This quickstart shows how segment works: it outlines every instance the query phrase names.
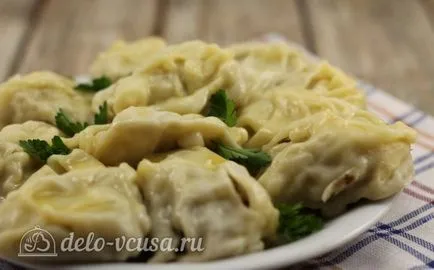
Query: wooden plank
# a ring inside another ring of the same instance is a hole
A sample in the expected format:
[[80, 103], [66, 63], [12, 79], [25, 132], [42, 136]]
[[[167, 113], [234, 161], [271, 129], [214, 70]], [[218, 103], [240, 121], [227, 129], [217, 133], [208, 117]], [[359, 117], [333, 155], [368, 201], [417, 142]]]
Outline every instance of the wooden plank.
[[235, 42], [245, 41], [265, 34], [271, 31], [279, 33], [296, 42], [304, 43], [300, 21], [295, 1], [281, 0], [270, 0], [266, 1], [260, 0], [241, 0], [235, 1], [225, 0], [213, 1], [209, 0], [206, 7], [207, 15], [204, 16], [207, 20], [205, 31], [205, 38], [210, 41], [219, 42], [223, 44], [229, 44]]
[[431, 22], [431, 24], [434, 28], [434, 1], [432, 0], [419, 0], [420, 3], [424, 9], [427, 16]]
[[36, 0], [2, 0], [0, 3], [0, 36], [1, 40], [0, 45], [0, 81], [2, 81], [9, 75], [11, 67], [14, 65], [15, 58], [19, 51], [21, 42], [24, 41], [27, 29], [29, 28], [29, 24], [31, 12], [37, 2]]
[[267, 1], [259, 0], [208, 0], [204, 1], [196, 0], [171, 0], [168, 3], [162, 34], [169, 42], [174, 43], [188, 40], [196, 38], [211, 42], [216, 42], [223, 45], [254, 39], [272, 31], [281, 33], [290, 39], [303, 44], [304, 41], [301, 22], [295, 1], [279, 0], [271, 0]]
[[165, 14], [164, 18], [160, 21], [162, 30], [161, 35], [171, 43], [178, 43], [189, 40], [201, 38], [200, 32], [202, 27], [200, 23], [201, 19], [201, 15], [204, 6], [202, 0], [169, 0], [165, 6], [164, 4]]
[[311, 15], [315, 45], [320, 56], [328, 59], [333, 63], [354, 74], [388, 91], [394, 95], [430, 113], [434, 113], [434, 107], [431, 103], [434, 99], [434, 81], [431, 76], [434, 72], [434, 34], [424, 10], [418, 1], [399, 1], [398, 5], [395, 0], [314, 0], [307, 1], [308, 9]]
[[51, 1], [47, 3], [42, 11], [42, 17], [36, 28], [33, 36], [28, 45], [24, 59], [18, 70], [22, 72], [45, 69], [52, 70], [67, 75], [84, 74], [88, 72], [89, 65], [99, 51], [103, 50], [116, 39], [134, 40], [153, 33], [155, 17], [157, 6], [157, 0], [133, 0], [129, 1], [109, 0], [96, 0], [92, 1], [81, 0], [68, 1]]

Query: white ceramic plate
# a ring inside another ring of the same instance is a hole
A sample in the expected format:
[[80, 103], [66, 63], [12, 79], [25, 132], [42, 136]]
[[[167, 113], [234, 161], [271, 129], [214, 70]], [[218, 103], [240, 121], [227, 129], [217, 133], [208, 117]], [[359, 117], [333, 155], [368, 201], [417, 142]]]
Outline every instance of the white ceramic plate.
[[[344, 214], [328, 222], [322, 230], [298, 241], [282, 246], [251, 254], [207, 263], [185, 264], [176, 263], [166, 264], [126, 263], [96, 264], [68, 266], [62, 267], [56, 266], [51, 269], [75, 269], [98, 270], [135, 270], [163, 270], [174, 269], [181, 270], [228, 269], [266, 269], [278, 267], [287, 266], [320, 256], [341, 246], [350, 241], [368, 229], [384, 215], [389, 209], [392, 204], [394, 197], [386, 200], [369, 203], [357, 206]], [[36, 268], [47, 269], [47, 267], [40, 267], [36, 266]]]

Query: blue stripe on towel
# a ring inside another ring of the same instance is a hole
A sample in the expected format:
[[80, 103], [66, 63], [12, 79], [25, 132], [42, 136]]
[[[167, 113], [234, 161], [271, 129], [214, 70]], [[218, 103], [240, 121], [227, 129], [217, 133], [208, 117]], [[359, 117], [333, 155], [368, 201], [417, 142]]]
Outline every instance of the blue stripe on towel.
[[386, 224], [379, 223], [381, 224], [381, 225], [375, 228], [369, 230], [370, 232], [377, 233], [388, 233], [389, 235], [393, 234], [394, 235], [399, 235], [425, 248], [429, 250], [434, 252], [434, 244], [409, 233], [407, 232], [422, 225], [430, 221], [434, 218], [434, 214], [432, 213], [428, 215], [420, 219], [416, 222], [410, 225], [414, 225], [412, 226], [408, 226], [404, 228], [398, 229], [396, 229]]
[[[324, 265], [333, 265], [338, 264], [350, 257], [355, 253], [364, 247], [379, 239], [378, 233], [371, 234], [371, 230], [366, 233], [368, 236], [347, 248], [347, 249], [336, 256], [332, 259], [327, 259], [328, 255], [319, 259], [319, 264]], [[381, 224], [382, 226], [386, 225], [392, 227], [402, 224], [409, 220], [426, 211], [434, 207], [434, 203], [428, 203], [423, 206], [413, 211], [408, 213], [400, 218], [394, 221], [387, 224]], [[407, 230], [416, 228], [425, 223], [429, 221], [424, 219], [424, 217], [420, 219], [405, 227]]]
[[403, 250], [407, 252], [427, 265], [430, 264], [433, 259], [428, 257], [412, 247], [401, 241], [396, 239], [391, 236], [387, 234], [385, 234], [379, 233], [378, 236], [395, 245]]
[[434, 156], [434, 152], [432, 151], [430, 151], [430, 152], [421, 156], [415, 158], [413, 162], [414, 162], [415, 165], [433, 156]]
[[406, 121], [407, 125], [411, 126], [415, 126], [420, 123], [425, 119], [427, 118], [427, 115], [425, 114], [420, 115], [417, 119], [416, 119], [410, 122], [407, 122]]
[[429, 163], [426, 165], [419, 168], [415, 170], [415, 173], [416, 175], [424, 172], [434, 167], [434, 162], [430, 162], [432, 163]]

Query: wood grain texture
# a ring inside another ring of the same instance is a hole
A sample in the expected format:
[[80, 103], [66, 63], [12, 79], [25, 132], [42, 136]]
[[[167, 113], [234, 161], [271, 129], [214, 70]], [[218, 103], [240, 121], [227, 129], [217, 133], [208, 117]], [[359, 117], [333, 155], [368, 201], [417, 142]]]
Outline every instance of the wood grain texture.
[[20, 48], [20, 44], [25, 40], [26, 33], [29, 27], [31, 12], [37, 3], [37, 0], [1, 0], [0, 3], [0, 81], [3, 81], [6, 77], [10, 75], [11, 71]]
[[418, 1], [399, 1], [399, 5], [396, 0], [313, 0], [307, 2], [310, 14], [311, 12], [313, 37], [318, 54], [344, 69], [408, 102], [412, 103], [426, 112], [434, 113], [434, 81], [432, 77], [434, 73], [434, 33], [426, 13]]
[[115, 40], [120, 39], [132, 40], [153, 34], [157, 4], [157, 0], [135, 0], [129, 1], [107, 0], [76, 0], [72, 1], [60, 0], [47, 2], [41, 12], [41, 17], [27, 46], [24, 58], [18, 69], [19, 72], [48, 69], [67, 75], [73, 75], [87, 73], [89, 65], [99, 51], [103, 50]]
[[432, 27], [434, 28], [434, 1], [432, 0], [418, 0], [422, 7], [423, 7], [428, 18], [431, 22]]
[[322, 57], [363, 79], [434, 115], [434, 81], [431, 77], [434, 72], [434, 0], [408, 0], [402, 1], [388, 0], [236, 0], [32, 0], [0, 0], [0, 81], [12, 73], [48, 69], [67, 75], [87, 73], [89, 64], [98, 52], [104, 49], [116, 39], [132, 40], [153, 34], [160, 34], [172, 43], [195, 39], [199, 39], [224, 45], [253, 39], [267, 33], [276, 32], [315, 51]]
[[235, 1], [229, 0], [172, 0], [168, 2], [167, 11], [163, 25], [162, 35], [171, 43], [184, 41], [196, 38], [225, 45], [232, 43], [250, 40], [270, 32], [278, 32], [295, 41], [304, 44], [302, 28], [296, 2], [291, 0], [271, 0], [267, 1], [259, 0], [239, 0]]
[[202, 25], [200, 24], [202, 11], [203, 11], [203, 0], [169, 0], [163, 7], [165, 10], [165, 14], [164, 18], [160, 19], [161, 26], [161, 35], [167, 39], [171, 43], [177, 43], [189, 40], [200, 38]]

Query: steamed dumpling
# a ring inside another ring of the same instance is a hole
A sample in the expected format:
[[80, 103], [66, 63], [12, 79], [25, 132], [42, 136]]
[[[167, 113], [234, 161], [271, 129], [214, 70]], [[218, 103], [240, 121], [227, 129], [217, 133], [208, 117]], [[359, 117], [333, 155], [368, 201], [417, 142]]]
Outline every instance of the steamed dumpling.
[[326, 62], [321, 62], [313, 68], [306, 85], [306, 89], [311, 90], [323, 96], [339, 98], [357, 107], [365, 109], [366, 107], [366, 100], [364, 95], [361, 90], [357, 88], [357, 81], [345, 74], [344, 72], [337, 68], [332, 66]]
[[278, 214], [264, 188], [253, 178], [249, 174], [245, 168], [233, 162], [225, 160], [219, 156], [205, 148], [196, 147], [188, 150], [183, 150], [143, 160], [138, 166], [139, 184], [144, 196], [146, 205], [150, 211], [152, 223], [151, 237], [161, 238], [170, 237], [174, 240], [171, 247], [179, 247], [182, 237], [202, 239], [202, 245], [196, 242], [194, 247], [206, 248], [199, 252], [193, 252], [189, 249], [181, 253], [158, 251], [150, 261], [155, 262], [162, 262], [175, 260], [188, 261], [205, 261], [249, 253], [265, 249], [263, 240], [274, 236], [277, 228]]
[[87, 121], [90, 115], [90, 101], [84, 96], [73, 89], [74, 82], [66, 78], [51, 72], [42, 71], [28, 74], [29, 75], [17, 75], [0, 85], [0, 129], [6, 125], [14, 123], [22, 123], [29, 120], [42, 121], [54, 124], [56, 114], [61, 107], [73, 120], [82, 122]]
[[[89, 233], [94, 233], [95, 237], [103, 237], [107, 242], [114, 241], [116, 237], [137, 238], [144, 238], [150, 229], [150, 222], [139, 191], [136, 185], [136, 171], [126, 164], [122, 164], [117, 167], [106, 167], [92, 157], [80, 150], [74, 150], [69, 156], [51, 156], [47, 164], [29, 178], [19, 190], [10, 193], [0, 205], [0, 256], [18, 260], [39, 261], [54, 263], [61, 261], [121, 261], [137, 255], [139, 251], [123, 249], [116, 251], [114, 246], [106, 246], [101, 252], [61, 252], [60, 247], [62, 240], [68, 237], [70, 233], [74, 233], [76, 238], [81, 237], [88, 237]], [[48, 231], [54, 237], [59, 255], [55, 257], [16, 257], [19, 251], [20, 241], [25, 232], [36, 226]]]
[[416, 140], [414, 131], [401, 122], [389, 125], [374, 115], [338, 97], [331, 97], [307, 89], [295, 91], [287, 86], [282, 86], [263, 93], [263, 98], [252, 103], [240, 110], [238, 125], [251, 131], [252, 136], [244, 147], [260, 148], [272, 155], [273, 161], [258, 180], [270, 194], [274, 201], [292, 203], [301, 202], [309, 207], [321, 208], [326, 215], [335, 215], [345, 210], [346, 206], [363, 198], [376, 200], [388, 197], [400, 191], [411, 178], [413, 171], [410, 153], [410, 145]]
[[141, 68], [136, 70], [132, 75], [121, 79], [107, 89], [96, 94], [92, 106], [95, 112], [104, 101], [107, 101], [110, 111], [114, 115], [131, 106], [149, 106], [153, 105], [159, 109], [182, 113], [199, 113], [205, 106], [210, 95], [216, 92], [223, 84], [223, 79], [218, 74], [222, 66], [231, 59], [231, 54], [215, 45], [211, 45], [198, 41], [193, 41], [177, 45], [169, 46], [155, 54], [146, 61]]
[[33, 121], [29, 121], [22, 124], [15, 124], [4, 127], [0, 132], [0, 202], [5, 198], [7, 194], [21, 186], [26, 181], [28, 177], [42, 166], [39, 162], [30, 157], [22, 148], [19, 144], [19, 140], [38, 139], [49, 141], [55, 136], [60, 134], [58, 129], [46, 123]]
[[309, 67], [310, 63], [306, 57], [297, 50], [290, 47], [283, 43], [271, 43], [252, 42], [233, 45], [227, 49], [233, 53], [238, 65], [234, 65], [229, 75], [234, 76], [234, 86], [233, 92], [238, 92], [235, 96], [232, 92], [232, 96], [244, 105], [249, 103], [253, 99], [260, 99], [266, 91], [286, 83], [291, 84], [294, 88], [301, 89], [305, 86], [308, 76], [307, 71]]
[[121, 162], [127, 162], [133, 165], [137, 164], [145, 155], [179, 148], [188, 148], [194, 146], [203, 146], [208, 145], [214, 140], [220, 141], [228, 145], [237, 146], [245, 142], [248, 136], [247, 131], [241, 128], [230, 128], [217, 118], [213, 117], [204, 117], [200, 115], [193, 114], [181, 115], [171, 112], [158, 111], [154, 109], [145, 107], [130, 107], [116, 116], [111, 124], [88, 127], [73, 138], [64, 142], [72, 148], [78, 147], [92, 155], [107, 165], [115, 165]]
[[291, 86], [286, 90], [309, 90], [324, 96], [336, 97], [349, 102], [359, 107], [364, 107], [364, 96], [356, 87], [356, 82], [335, 68], [325, 63], [316, 64], [301, 52], [284, 44], [277, 44], [255, 43], [248, 45], [238, 45], [227, 49], [223, 49], [214, 44], [208, 44], [198, 41], [193, 41], [170, 46], [158, 51], [129, 76], [124, 77], [108, 88], [96, 94], [93, 99], [92, 107], [95, 112], [104, 101], [108, 103], [110, 114], [114, 115], [131, 106], [151, 106], [159, 110], [176, 112], [181, 114], [196, 113], [202, 112], [206, 106], [210, 96], [220, 89], [224, 89], [240, 108], [262, 98], [262, 94], [278, 86]]
[[337, 68], [332, 66], [325, 62], [319, 62], [313, 59], [298, 49], [290, 46], [284, 43], [271, 43], [252, 42], [234, 45], [228, 48], [234, 55], [236, 60], [240, 63], [240, 71], [238, 77], [235, 81], [240, 85], [247, 85], [243, 99], [261, 99], [262, 95], [264, 91], [282, 85], [289, 86], [293, 90], [310, 90], [325, 96], [336, 97], [344, 100], [358, 107], [365, 107], [365, 99], [362, 92], [357, 87], [357, 82]]
[[260, 148], [275, 138], [282, 140], [288, 139], [287, 132], [295, 132], [299, 129], [291, 124], [293, 124], [306, 122], [308, 124], [312, 122], [309, 117], [319, 113], [332, 113], [347, 118], [351, 118], [357, 113], [363, 112], [359, 108], [339, 98], [327, 97], [308, 90], [300, 90], [296, 91], [292, 88], [288, 86], [282, 86], [268, 91], [262, 94], [262, 98], [253, 102], [239, 110], [238, 126], [243, 127], [252, 131], [252, 136], [247, 144], [248, 147], [256, 148]]
[[137, 69], [142, 67], [153, 55], [166, 46], [165, 40], [155, 37], [150, 37], [129, 43], [122, 41], [115, 42], [108, 50], [101, 52], [91, 66], [91, 75], [94, 77], [106, 76], [114, 80], [124, 77], [129, 75]]
[[272, 155], [273, 160], [259, 180], [271, 196], [274, 201], [291, 203], [300, 202], [309, 207], [322, 209], [324, 214], [332, 216], [340, 213], [345, 210], [347, 205], [358, 201], [363, 198], [374, 200], [386, 198], [398, 192], [410, 181], [413, 174], [413, 168], [409, 145], [415, 141], [415, 132], [402, 123], [397, 123], [389, 126], [369, 113], [362, 111], [357, 112], [352, 118], [346, 118], [329, 111], [313, 115], [287, 126], [282, 132], [282, 137], [275, 137], [273, 141], [263, 147]]

